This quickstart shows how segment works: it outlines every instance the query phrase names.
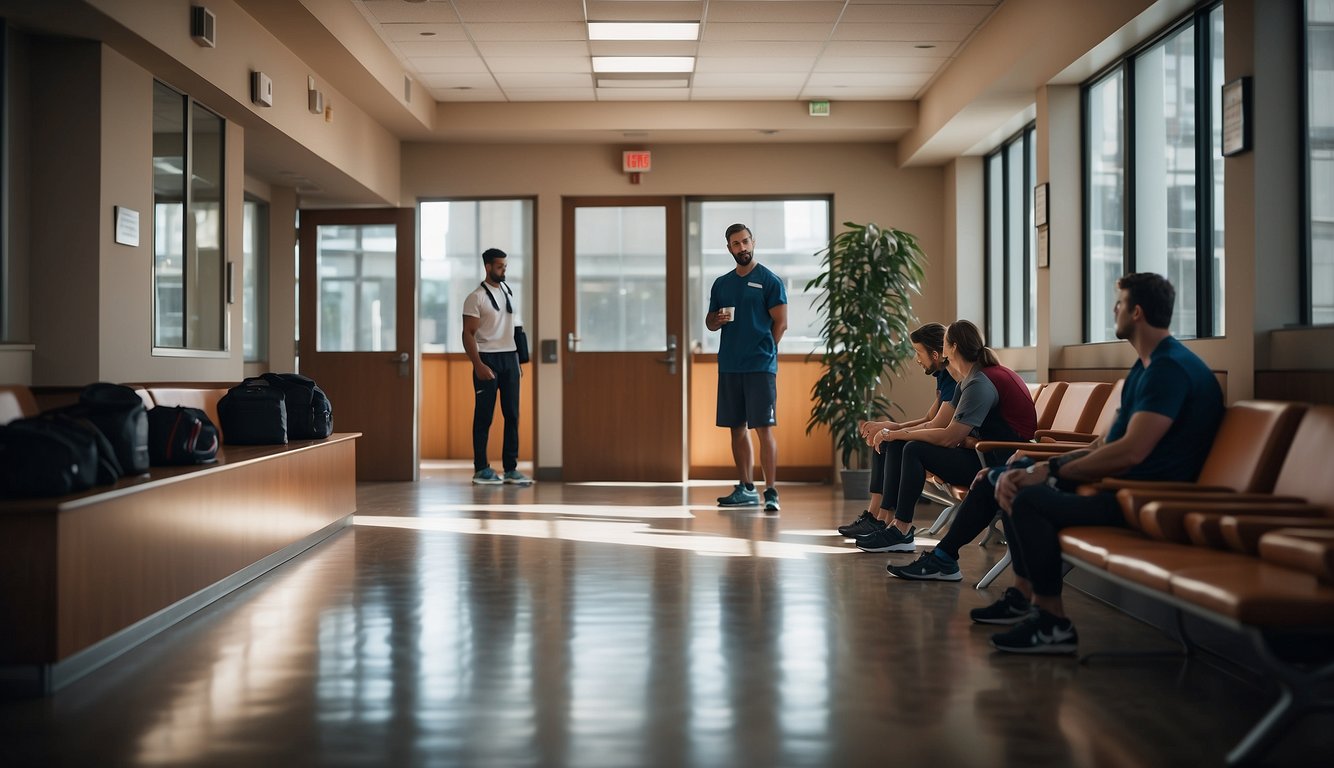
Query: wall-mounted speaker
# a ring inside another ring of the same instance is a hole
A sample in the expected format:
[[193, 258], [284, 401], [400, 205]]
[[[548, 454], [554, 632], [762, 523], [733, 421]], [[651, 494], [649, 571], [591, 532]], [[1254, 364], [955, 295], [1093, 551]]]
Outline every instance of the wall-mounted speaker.
[[214, 13], [202, 6], [191, 6], [190, 19], [190, 31], [191, 37], [199, 46], [211, 48], [216, 47], [216, 18]]
[[272, 78], [260, 71], [251, 71], [251, 96], [252, 102], [262, 107], [273, 107], [273, 83]]

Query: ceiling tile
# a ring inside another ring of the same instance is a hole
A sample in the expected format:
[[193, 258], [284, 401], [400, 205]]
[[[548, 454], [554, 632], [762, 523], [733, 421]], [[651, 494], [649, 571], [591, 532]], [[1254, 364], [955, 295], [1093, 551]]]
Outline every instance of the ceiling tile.
[[917, 97], [917, 88], [895, 87], [886, 87], [872, 88], [868, 87], [831, 89], [811, 87], [803, 90], [799, 97], [802, 100], [828, 100], [832, 101], [831, 114], [837, 114], [839, 101], [892, 100], [912, 100]]
[[919, 87], [925, 84], [931, 75], [927, 73], [816, 73], [811, 75], [807, 87], [844, 85], [849, 86], [890, 86]]
[[595, 89], [591, 86], [584, 88], [540, 88], [536, 89], [514, 88], [505, 88], [504, 93], [510, 101], [542, 102], [547, 101], [594, 101], [596, 96]]
[[585, 18], [582, 0], [505, 0], [501, 2], [494, 0], [451, 0], [462, 20], [470, 24], [480, 22], [553, 22], [574, 21], [583, 22]]
[[564, 57], [560, 58], [548, 57], [525, 58], [521, 57], [488, 57], [486, 62], [492, 72], [501, 73], [530, 72], [577, 73], [591, 73], [591, 60], [586, 57]]
[[476, 23], [467, 25], [469, 32], [474, 40], [479, 42], [488, 41], [508, 42], [525, 41], [585, 41], [587, 37], [587, 26], [581, 22], [550, 22], [542, 23], [525, 21], [517, 23]]
[[421, 52], [409, 54], [402, 49], [402, 43], [394, 45], [402, 55], [414, 61], [421, 60], [428, 60], [441, 57], [455, 57], [460, 56], [477, 57], [477, 51], [472, 43], [467, 41], [441, 41], [425, 46], [416, 47], [412, 50]]
[[591, 74], [540, 72], [525, 72], [523, 73], [495, 73], [495, 79], [507, 92], [513, 89], [562, 88], [593, 88], [593, 79]]
[[503, 102], [507, 100], [503, 92], [497, 88], [488, 89], [454, 90], [429, 89], [434, 99], [441, 102]]
[[489, 42], [478, 42], [476, 46], [478, 52], [485, 57], [523, 57], [527, 58], [548, 57], [586, 57], [590, 54], [588, 43], [583, 41], [516, 42]]
[[433, 73], [421, 75], [418, 79], [420, 83], [429, 89], [434, 90], [468, 87], [477, 89], [494, 88], [498, 87], [493, 77], [485, 73]]
[[806, 73], [696, 73], [693, 84], [697, 87], [736, 87], [759, 86], [782, 87], [800, 87], [806, 80]]
[[597, 90], [597, 100], [602, 101], [685, 101], [689, 99], [689, 89], [682, 88], [678, 89], [652, 88], [639, 89], [629, 88], [603, 88]]
[[813, 69], [817, 72], [862, 72], [875, 73], [888, 72], [911, 73], [933, 73], [949, 61], [949, 58], [938, 58], [916, 57], [911, 58], [889, 57], [840, 57], [822, 56]]
[[801, 86], [795, 87], [755, 87], [751, 88], [733, 87], [705, 88], [696, 87], [692, 89], [692, 100], [740, 100], [744, 101], [765, 100], [771, 101], [796, 99]]
[[949, 3], [887, 4], [850, 4], [843, 14], [841, 23], [867, 23], [871, 22], [968, 24], [975, 27], [986, 19], [994, 9], [992, 5], [953, 4]]
[[[823, 54], [827, 56], [850, 57], [912, 57], [923, 56], [932, 58], [953, 56], [958, 47], [958, 42], [933, 41], [843, 41], [833, 40], [824, 47]], [[922, 49], [914, 47], [921, 44], [932, 44], [934, 48]]]
[[425, 42], [467, 40], [463, 24], [394, 23], [380, 25], [385, 37], [394, 42], [416, 41]]
[[769, 58], [728, 58], [710, 57], [699, 59], [695, 69], [697, 73], [707, 72], [712, 73], [805, 73], [810, 71], [816, 62], [815, 57]]
[[587, 0], [586, 5], [589, 20], [613, 21], [699, 21], [703, 15], [703, 0]]
[[434, 73], [484, 73], [488, 71], [486, 64], [481, 58], [474, 56], [470, 57], [456, 56], [454, 57], [435, 57], [415, 58], [410, 60], [415, 72], [424, 76]]
[[769, 23], [778, 22], [827, 22], [832, 23], [838, 19], [844, 7], [841, 2], [802, 0], [789, 0], [785, 2], [759, 2], [755, 0], [710, 0], [706, 23], [723, 22]]
[[743, 41], [771, 41], [822, 42], [829, 38], [833, 23], [707, 23], [702, 30], [702, 40], [712, 42]]
[[834, 30], [833, 39], [838, 40], [899, 41], [962, 41], [974, 31], [975, 26], [963, 24], [867, 23], [863, 24], [841, 24]]
[[772, 57], [778, 54], [799, 57], [814, 57], [819, 55], [824, 47], [824, 42], [785, 42], [778, 46], [771, 42], [745, 42], [719, 41], [717, 42], [700, 42], [699, 47], [699, 56], [739, 57], [752, 56]]
[[458, 17], [449, 3], [406, 3], [399, 0], [356, 0], [356, 4], [360, 5], [371, 17], [382, 23], [399, 22], [444, 23], [459, 22]]

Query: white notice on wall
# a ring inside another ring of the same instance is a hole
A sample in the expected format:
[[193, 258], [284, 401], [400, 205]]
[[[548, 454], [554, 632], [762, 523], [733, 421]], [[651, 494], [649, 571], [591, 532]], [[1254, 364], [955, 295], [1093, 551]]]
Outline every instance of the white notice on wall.
[[139, 243], [139, 211], [120, 206], [115, 206], [115, 243], [137, 247]]

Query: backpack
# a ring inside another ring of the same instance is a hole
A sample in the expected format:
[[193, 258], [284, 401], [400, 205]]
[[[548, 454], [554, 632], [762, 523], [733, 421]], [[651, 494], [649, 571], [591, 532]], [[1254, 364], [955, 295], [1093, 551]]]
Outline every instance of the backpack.
[[287, 413], [284, 393], [262, 378], [248, 378], [238, 385], [231, 388], [218, 402], [218, 410], [225, 444], [284, 444], [288, 443], [287, 426]]
[[288, 422], [287, 426], [288, 436], [293, 439], [318, 439], [328, 437], [332, 432], [332, 408], [328, 397], [313, 379], [294, 373], [270, 373], [263, 373], [262, 378], [281, 391], [285, 397]]
[[150, 460], [154, 466], [203, 464], [215, 461], [219, 447], [218, 431], [204, 411], [196, 408], [177, 406], [158, 406], [148, 411]]
[[13, 498], [64, 495], [88, 489], [94, 484], [98, 470], [98, 449], [96, 440], [87, 432], [59, 426], [53, 418], [18, 419], [0, 427], [0, 498]]
[[80, 393], [78, 404], [61, 411], [72, 416], [86, 419], [94, 424], [108, 440], [125, 475], [145, 474], [149, 469], [148, 432], [147, 412], [143, 400], [132, 388], [116, 384], [100, 382], [86, 386]]

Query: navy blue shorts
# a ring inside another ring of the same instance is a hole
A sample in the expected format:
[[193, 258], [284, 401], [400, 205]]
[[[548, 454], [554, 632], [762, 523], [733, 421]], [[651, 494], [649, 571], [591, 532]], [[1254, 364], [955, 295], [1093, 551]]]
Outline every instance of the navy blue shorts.
[[746, 373], [719, 373], [716, 426], [724, 427], [746, 426], [750, 428], [776, 426], [776, 375], [768, 372], [750, 372]]

